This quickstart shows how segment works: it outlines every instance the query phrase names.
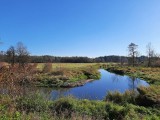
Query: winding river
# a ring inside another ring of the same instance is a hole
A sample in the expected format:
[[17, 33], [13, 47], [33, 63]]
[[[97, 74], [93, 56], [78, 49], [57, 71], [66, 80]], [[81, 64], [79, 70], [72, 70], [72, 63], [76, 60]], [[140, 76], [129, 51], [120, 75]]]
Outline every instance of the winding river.
[[[83, 86], [71, 88], [54, 88], [36, 87], [31, 87], [27, 86], [22, 88], [21, 86], [18, 91], [15, 91], [16, 94], [17, 94], [17, 92], [25, 94], [37, 92], [37, 91], [44, 95], [45, 96], [49, 97], [49, 99], [54, 99], [65, 96], [71, 95], [79, 99], [83, 99], [98, 100], [103, 100], [106, 95], [107, 95], [107, 91], [118, 91], [122, 93], [123, 93], [127, 90], [132, 90], [136, 91], [136, 88], [139, 86], [149, 86], [149, 85], [146, 81], [136, 78], [132, 78], [128, 76], [123, 76], [112, 73], [109, 72], [103, 69], [100, 69], [99, 72], [101, 73], [101, 77], [99, 80], [95, 80], [87, 83]], [[7, 94], [10, 92], [7, 88], [3, 87], [5, 88], [0, 89], [0, 93]], [[11, 92], [15, 92], [14, 91], [11, 91]]]
[[63, 96], [71, 95], [77, 97], [75, 98], [83, 99], [100, 100], [104, 99], [107, 93], [107, 91], [118, 91], [122, 93], [123, 93], [127, 90], [137, 90], [135, 89], [139, 86], [149, 86], [149, 85], [146, 81], [136, 78], [132, 78], [128, 76], [122, 76], [112, 73], [109, 72], [105, 70], [101, 69], [99, 71], [101, 74], [101, 78], [98, 80], [97, 80], [87, 83], [83, 86], [67, 89], [62, 89], [54, 90], [54, 88], [51, 92], [51, 95], [52, 99]]

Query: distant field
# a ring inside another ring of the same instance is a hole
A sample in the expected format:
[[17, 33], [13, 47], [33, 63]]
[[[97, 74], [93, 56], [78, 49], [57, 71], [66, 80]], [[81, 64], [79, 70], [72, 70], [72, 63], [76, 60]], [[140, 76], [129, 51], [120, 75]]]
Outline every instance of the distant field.
[[[78, 68], [90, 66], [96, 65], [98, 63], [52, 63], [52, 66], [53, 70], [56, 69], [63, 68], [67, 68], [71, 69], [74, 68]], [[42, 68], [43, 70], [43, 68], [45, 64], [46, 63], [38, 63], [37, 68], [41, 70]]]

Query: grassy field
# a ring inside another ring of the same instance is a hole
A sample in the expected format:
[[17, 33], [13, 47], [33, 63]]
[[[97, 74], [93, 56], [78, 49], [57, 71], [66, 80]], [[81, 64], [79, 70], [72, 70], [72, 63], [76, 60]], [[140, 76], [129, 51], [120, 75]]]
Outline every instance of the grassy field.
[[[63, 68], [68, 69], [74, 69], [86, 67], [90, 67], [98, 64], [96, 63], [52, 63], [52, 69], [54, 70]], [[40, 71], [41, 70], [44, 68], [45, 63], [38, 63], [37, 67]], [[101, 62], [100, 64], [102, 64]]]
[[90, 63], [40, 63], [38, 64], [37, 65], [37, 69], [41, 71], [40, 74], [36, 74], [34, 77], [35, 77], [36, 84], [39, 86], [49, 86], [63, 87], [80, 86], [86, 83], [84, 82], [87, 81], [89, 79], [97, 79], [101, 76], [100, 75], [98, 71], [99, 66], [100, 68], [100, 64]]
[[102, 65], [103, 64], [89, 63], [30, 63], [25, 66], [25, 68], [19, 68], [19, 66], [17, 63], [15, 66], [8, 68], [4, 68], [4, 71], [2, 71], [2, 77], [1, 75], [2, 80], [0, 81], [8, 81], [10, 79], [14, 80], [13, 81], [21, 84], [25, 79], [25, 82], [30, 84], [31, 85], [41, 86], [46, 87], [71, 87], [84, 85], [87, 81], [89, 81], [100, 78], [100, 74], [98, 71], [98, 70]]

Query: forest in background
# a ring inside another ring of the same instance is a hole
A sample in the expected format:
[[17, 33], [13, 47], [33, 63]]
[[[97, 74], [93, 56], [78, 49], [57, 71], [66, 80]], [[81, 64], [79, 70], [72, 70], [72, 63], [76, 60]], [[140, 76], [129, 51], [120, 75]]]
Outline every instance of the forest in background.
[[31, 54], [27, 49], [27, 48], [23, 43], [19, 42], [16, 46], [11, 46], [5, 51], [1, 51], [0, 54], [0, 62], [5, 62], [13, 64], [16, 63], [22, 63], [20, 64], [29, 63], [110, 63], [110, 62], [114, 63], [118, 63], [122, 65], [128, 64], [129, 65], [137, 65], [135, 66], [141, 65], [151, 67], [160, 67], [160, 57], [158, 53], [157, 55], [150, 42], [146, 47], [146, 55], [140, 55], [139, 51], [138, 50], [138, 45], [131, 43], [128, 46], [128, 55], [124, 56], [116, 55], [102, 56], [93, 58], [80, 56], [74, 56], [70, 57], [66, 56], [64, 57], [60, 56], [44, 55], [31, 55]]

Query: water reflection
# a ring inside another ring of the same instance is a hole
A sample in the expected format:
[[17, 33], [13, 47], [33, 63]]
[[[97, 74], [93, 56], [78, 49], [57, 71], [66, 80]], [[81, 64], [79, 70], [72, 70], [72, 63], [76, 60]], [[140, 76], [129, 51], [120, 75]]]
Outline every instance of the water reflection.
[[101, 69], [102, 70], [99, 70], [101, 74], [101, 79], [93, 81], [88, 83], [83, 86], [72, 88], [59, 88], [61, 89], [53, 88], [36, 87], [28, 86], [16, 86], [16, 89], [12, 89], [12, 91], [7, 85], [2, 87], [1, 85], [0, 88], [0, 93], [7, 94], [13, 93], [16, 94], [21, 94], [25, 95], [26, 94], [39, 92], [43, 95], [48, 96], [51, 98], [49, 99], [54, 99], [69, 95], [72, 95], [76, 97], [76, 98], [83, 99], [102, 100], [106, 95], [107, 91], [118, 91], [122, 93], [123, 93], [127, 90], [130, 90], [135, 91], [137, 87], [141, 85], [143, 86], [147, 86], [149, 85], [146, 81], [132, 77], [117, 75]]
[[122, 75], [114, 75], [112, 76], [111, 77], [111, 78], [114, 84], [115, 83], [116, 83], [120, 80], [121, 76]]
[[65, 91], [58, 91], [53, 90], [51, 94], [54, 97], [52, 98], [58, 97], [70, 95], [72, 95], [78, 98], [83, 99], [94, 99], [103, 100], [106, 95], [107, 91], [118, 91], [122, 93], [123, 93], [127, 90], [137, 91], [136, 90], [136, 88], [139, 86], [147, 86], [149, 85], [146, 81], [132, 77], [117, 75], [104, 70], [100, 70], [101, 74], [101, 79], [97, 80], [94, 81], [86, 84], [86, 85], [79, 87], [68, 89], [63, 90]]

